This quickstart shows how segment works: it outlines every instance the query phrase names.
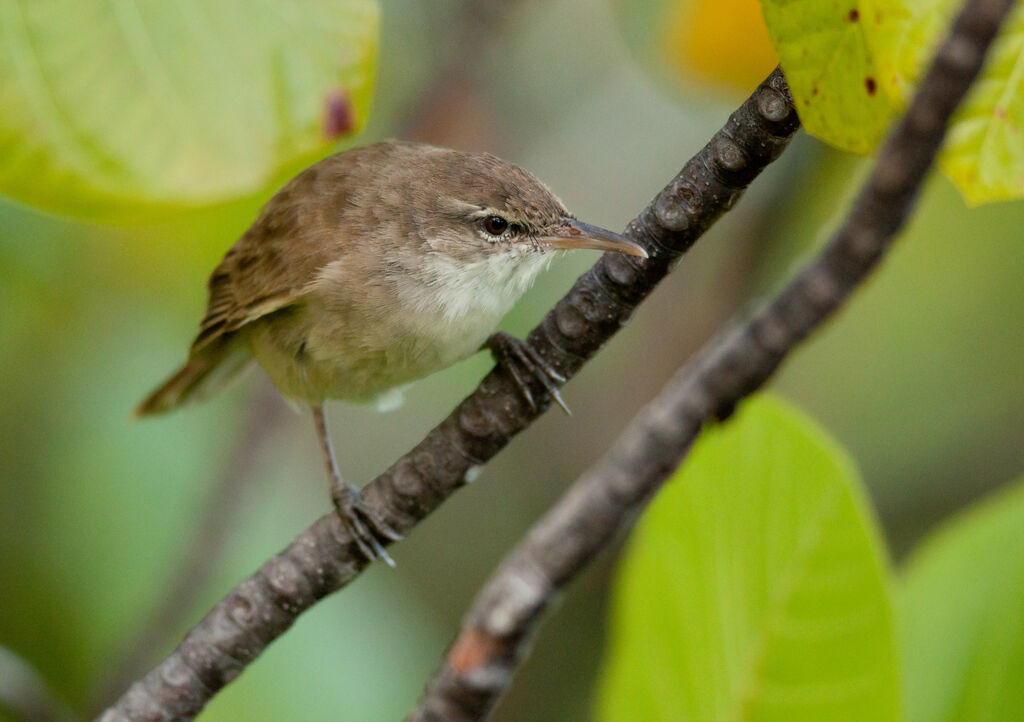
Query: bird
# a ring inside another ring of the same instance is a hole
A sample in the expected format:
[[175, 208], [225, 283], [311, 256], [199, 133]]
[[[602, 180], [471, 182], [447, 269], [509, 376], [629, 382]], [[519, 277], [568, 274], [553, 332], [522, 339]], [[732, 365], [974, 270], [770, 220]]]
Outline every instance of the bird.
[[566, 381], [523, 340], [494, 328], [556, 254], [573, 249], [592, 249], [648, 257], [642, 246], [622, 235], [577, 220], [550, 189], [530, 173], [491, 154], [459, 151], [416, 142], [391, 140], [345, 150], [313, 164], [291, 179], [267, 202], [249, 229], [232, 245], [208, 279], [208, 306], [184, 364], [137, 406], [136, 416], [153, 416], [207, 398], [255, 361], [285, 398], [310, 407], [327, 471], [332, 500], [343, 524], [365, 558], [393, 563], [383, 544], [402, 538], [362, 500], [359, 489], [341, 477], [330, 438], [324, 404], [329, 398], [364, 403], [484, 350], [489, 350], [507, 368], [530, 405], [536, 406], [523, 373], [535, 376], [566, 411], [557, 386]]

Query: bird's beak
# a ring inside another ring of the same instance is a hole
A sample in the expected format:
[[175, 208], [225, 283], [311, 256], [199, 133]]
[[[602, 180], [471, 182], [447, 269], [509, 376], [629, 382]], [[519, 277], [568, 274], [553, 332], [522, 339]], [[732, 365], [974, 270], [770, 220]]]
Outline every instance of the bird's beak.
[[648, 257], [647, 252], [638, 244], [622, 235], [567, 217], [552, 235], [540, 238], [539, 241], [549, 248], [561, 250], [576, 249], [591, 249], [603, 251], [616, 252], [644, 258]]

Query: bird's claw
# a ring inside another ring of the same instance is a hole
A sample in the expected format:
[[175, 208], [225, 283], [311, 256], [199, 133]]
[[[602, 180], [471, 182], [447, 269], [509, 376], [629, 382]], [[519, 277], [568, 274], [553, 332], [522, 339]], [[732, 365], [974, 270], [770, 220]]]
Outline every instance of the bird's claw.
[[538, 380], [552, 398], [568, 416], [571, 412], [560, 394], [558, 386], [568, 380], [555, 369], [526, 341], [505, 332], [497, 332], [490, 337], [485, 344], [499, 363], [503, 363], [530, 407], [536, 412], [539, 408], [530, 389], [530, 385], [520, 374], [520, 367]]
[[357, 488], [339, 478], [333, 478], [332, 483], [331, 496], [340, 519], [361, 553], [370, 563], [380, 559], [393, 568], [397, 565], [386, 551], [382, 542], [390, 542], [402, 540], [402, 535], [381, 519], [377, 513], [366, 504]]

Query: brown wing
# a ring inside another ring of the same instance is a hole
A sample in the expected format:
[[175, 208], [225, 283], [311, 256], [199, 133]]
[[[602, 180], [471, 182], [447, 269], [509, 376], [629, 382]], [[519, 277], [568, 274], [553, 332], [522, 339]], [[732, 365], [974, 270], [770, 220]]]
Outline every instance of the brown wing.
[[304, 295], [323, 267], [340, 256], [344, 240], [333, 229], [337, 228], [337, 217], [345, 203], [345, 164], [343, 156], [334, 156], [306, 169], [287, 184], [267, 203], [258, 219], [234, 245], [211, 275], [208, 283], [209, 303], [198, 335], [191, 346], [193, 353], [261, 317], [290, 305]]

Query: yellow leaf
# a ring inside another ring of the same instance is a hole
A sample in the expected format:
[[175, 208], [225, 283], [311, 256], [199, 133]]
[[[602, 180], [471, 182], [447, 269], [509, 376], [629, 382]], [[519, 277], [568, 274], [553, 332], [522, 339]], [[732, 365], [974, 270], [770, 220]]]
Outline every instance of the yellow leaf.
[[[942, 170], [950, 177], [969, 203], [974, 204], [1024, 197], [1024, 7], [1018, 7], [1006, 24], [991, 50], [983, 73], [952, 120], [944, 150], [939, 160]], [[959, 3], [948, 0], [862, 0], [865, 16], [865, 31], [880, 71], [883, 85], [896, 103], [903, 107], [908, 103], [928, 60], [945, 34]]]
[[805, 129], [813, 135], [841, 149], [861, 153], [871, 152], [881, 140], [893, 116], [891, 102], [881, 90], [878, 69], [867, 43], [861, 6], [857, 0], [826, 2], [819, 0], [762, 0], [768, 30], [797, 103], [797, 109]]

